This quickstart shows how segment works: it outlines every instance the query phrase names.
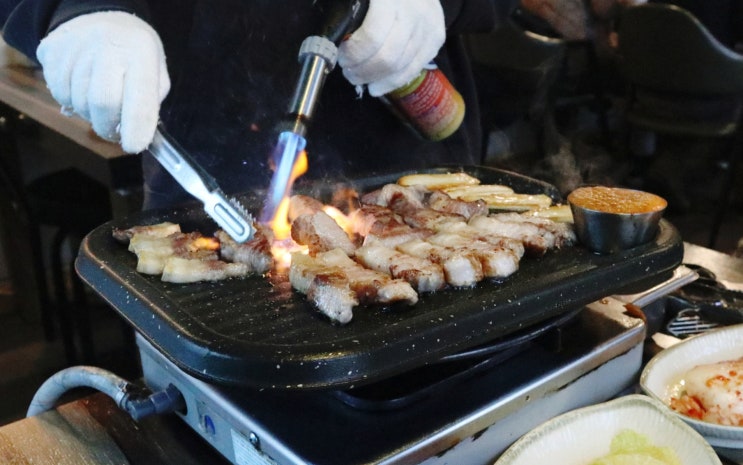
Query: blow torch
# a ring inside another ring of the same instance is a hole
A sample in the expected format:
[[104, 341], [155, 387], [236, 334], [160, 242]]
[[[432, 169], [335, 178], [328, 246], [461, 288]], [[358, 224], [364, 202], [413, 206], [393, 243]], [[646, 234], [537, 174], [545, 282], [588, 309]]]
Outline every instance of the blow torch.
[[262, 223], [270, 222], [274, 217], [283, 199], [289, 195], [292, 171], [296, 161], [306, 146], [307, 127], [312, 118], [327, 76], [334, 68], [337, 60], [338, 46], [345, 37], [360, 26], [368, 10], [369, 0], [315, 0], [315, 6], [327, 14], [327, 22], [320, 35], [313, 35], [305, 38], [300, 47], [298, 58], [302, 66], [292, 99], [276, 145], [270, 158], [275, 168], [260, 219]]

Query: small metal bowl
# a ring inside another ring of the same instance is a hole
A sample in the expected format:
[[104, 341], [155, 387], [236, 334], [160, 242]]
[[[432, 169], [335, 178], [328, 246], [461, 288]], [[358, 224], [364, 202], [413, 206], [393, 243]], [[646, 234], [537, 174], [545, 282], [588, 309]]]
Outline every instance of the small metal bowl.
[[579, 187], [568, 195], [568, 202], [572, 211], [575, 230], [577, 237], [586, 248], [598, 254], [609, 254], [632, 248], [653, 240], [657, 233], [659, 222], [667, 206], [667, 201], [661, 197], [644, 191], [604, 186]]

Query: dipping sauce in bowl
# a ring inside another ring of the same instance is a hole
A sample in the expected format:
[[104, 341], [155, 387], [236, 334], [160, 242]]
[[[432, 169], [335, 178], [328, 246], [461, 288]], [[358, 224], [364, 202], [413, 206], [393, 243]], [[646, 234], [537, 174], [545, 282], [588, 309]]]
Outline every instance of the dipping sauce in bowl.
[[651, 193], [631, 189], [601, 186], [579, 187], [569, 194], [567, 199], [572, 211], [576, 233], [581, 243], [594, 252], [603, 254], [613, 253], [647, 243], [655, 237], [660, 219], [667, 206], [667, 201], [661, 197]]

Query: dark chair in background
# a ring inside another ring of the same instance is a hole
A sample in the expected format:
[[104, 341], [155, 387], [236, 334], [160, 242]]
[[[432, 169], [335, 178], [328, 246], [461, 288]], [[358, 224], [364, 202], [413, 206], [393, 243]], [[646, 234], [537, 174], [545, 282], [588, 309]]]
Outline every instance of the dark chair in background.
[[[628, 85], [626, 119], [630, 130], [637, 129], [649, 131], [653, 134], [713, 139], [721, 143], [720, 166], [724, 173], [719, 186], [710, 186], [716, 193], [717, 203], [710, 229], [708, 247], [714, 247], [730, 198], [733, 186], [736, 166], [741, 149], [741, 117], [743, 106], [743, 56], [736, 54], [714, 38], [700, 21], [687, 11], [679, 7], [662, 4], [647, 4], [626, 8], [622, 13], [617, 27], [619, 68]], [[683, 163], [681, 153], [679, 163]]]
[[560, 74], [566, 50], [565, 42], [557, 38], [544, 36], [525, 30], [512, 20], [492, 32], [468, 35], [465, 39], [468, 52], [472, 60], [474, 73], [479, 84], [485, 138], [492, 130], [523, 117], [533, 127], [537, 140], [537, 151], [542, 154], [555, 148], [555, 126], [552, 113], [554, 104], [553, 85]]
[[83, 236], [112, 217], [108, 191], [105, 186], [74, 168], [58, 169], [28, 182], [24, 181], [19, 164], [16, 137], [25, 127], [16, 112], [4, 108], [0, 120], [0, 214], [3, 224], [2, 237], [10, 263], [11, 276], [15, 288], [24, 288], [21, 297], [38, 305], [46, 339], [50, 341], [60, 335], [68, 364], [92, 363], [95, 354], [89, 317], [85, 288], [74, 269], [74, 261]]

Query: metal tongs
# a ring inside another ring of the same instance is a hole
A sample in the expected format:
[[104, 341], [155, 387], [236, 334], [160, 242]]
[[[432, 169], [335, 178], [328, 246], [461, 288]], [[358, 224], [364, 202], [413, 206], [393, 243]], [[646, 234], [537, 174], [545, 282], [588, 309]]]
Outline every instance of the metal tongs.
[[743, 292], [728, 288], [718, 280], [714, 272], [700, 265], [687, 264], [686, 266], [694, 269], [701, 276], [695, 282], [683, 287], [673, 294], [674, 298], [688, 307], [696, 310], [707, 320], [726, 325], [743, 323]]
[[219, 187], [215, 179], [210, 175], [184, 150], [167, 133], [163, 125], [159, 123], [152, 142], [148, 150], [185, 190], [203, 203], [205, 212], [226, 232], [237, 242], [242, 243], [252, 238], [255, 231], [253, 218], [243, 206], [234, 198], [228, 198]]

